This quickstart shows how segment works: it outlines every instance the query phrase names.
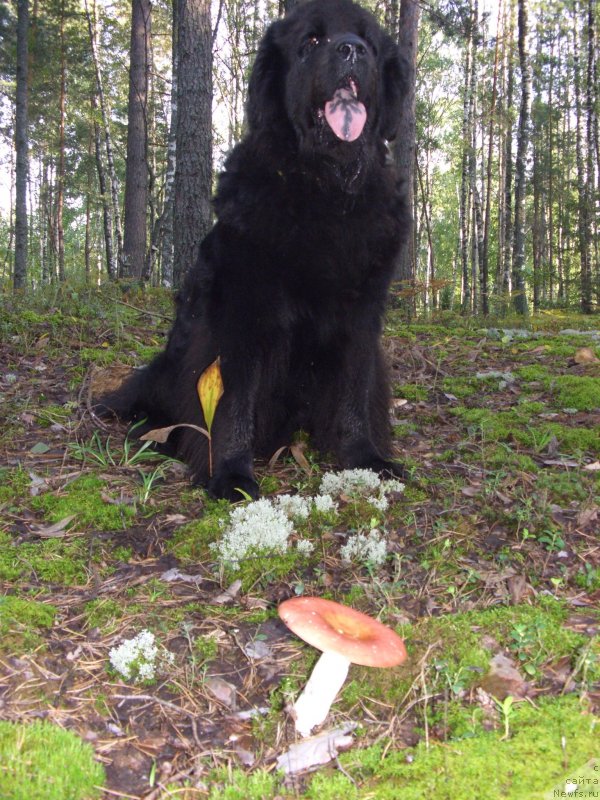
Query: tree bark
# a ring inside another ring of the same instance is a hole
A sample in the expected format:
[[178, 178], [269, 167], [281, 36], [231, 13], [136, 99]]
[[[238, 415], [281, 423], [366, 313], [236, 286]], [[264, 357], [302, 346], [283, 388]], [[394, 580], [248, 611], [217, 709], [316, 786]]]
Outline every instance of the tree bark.
[[16, 119], [15, 130], [16, 162], [15, 253], [13, 283], [15, 289], [24, 289], [27, 282], [28, 219], [27, 210], [27, 188], [29, 168], [28, 137], [28, 43], [29, 13], [28, 0], [18, 0], [17, 37], [16, 94]]
[[58, 277], [61, 282], [65, 280], [65, 257], [64, 234], [64, 222], [63, 218], [65, 181], [65, 125], [66, 103], [66, 55], [65, 32], [65, 2], [61, 0], [60, 9], [60, 84], [59, 107], [59, 151], [57, 175], [55, 222], [56, 226], [56, 234]]
[[173, 228], [174, 204], [174, 186], [176, 167], [176, 159], [177, 113], [178, 109], [177, 104], [178, 24], [178, 0], [173, 0], [172, 37], [172, 73], [171, 96], [171, 115], [169, 127], [167, 161], [167, 166], [164, 191], [165, 195], [161, 226], [161, 254], [162, 284], [169, 289], [173, 284], [174, 233]]
[[[398, 43], [401, 53], [409, 65], [408, 87], [404, 102], [394, 150], [397, 167], [406, 195], [407, 207], [413, 209], [415, 205], [416, 122], [416, 71], [420, 6], [413, 0], [400, 0]], [[414, 236], [411, 235], [400, 249], [395, 278], [401, 283], [412, 283], [415, 277], [416, 259]]]
[[119, 202], [119, 186], [114, 162], [112, 140], [110, 131], [109, 118], [103, 87], [102, 74], [97, 47], [95, 27], [95, 7], [92, 15], [90, 11], [87, 0], [84, 0], [90, 40], [90, 45], [96, 80], [97, 94], [101, 112], [108, 176], [110, 183], [110, 196], [112, 204], [111, 221], [114, 226], [114, 234], [116, 242], [116, 254], [113, 247], [109, 247], [107, 241], [107, 259], [111, 250], [113, 261], [107, 261], [107, 271], [110, 277], [117, 277], [117, 266], [119, 262], [122, 248], [122, 235]]
[[180, 286], [185, 273], [197, 260], [200, 244], [211, 225], [212, 163], [212, 33], [211, 29], [210, 0], [179, 0], [177, 100], [177, 130], [176, 145], [177, 159], [175, 175], [174, 204], [174, 229], [178, 231], [174, 246], [174, 263], [173, 278], [175, 287]]
[[120, 277], [141, 280], [144, 269], [147, 234], [148, 174], [148, 137], [147, 132], [149, 49], [151, 14], [150, 0], [132, 0], [132, 11], [129, 86], [127, 152], [125, 194], [124, 236], [119, 273]]
[[515, 167], [515, 204], [513, 258], [513, 307], [518, 314], [526, 315], [528, 311], [524, 272], [525, 268], [525, 218], [526, 170], [530, 136], [531, 94], [531, 69], [528, 45], [529, 28], [528, 23], [528, 0], [518, 0], [518, 44], [521, 79], [521, 96], [517, 140], [517, 153]]

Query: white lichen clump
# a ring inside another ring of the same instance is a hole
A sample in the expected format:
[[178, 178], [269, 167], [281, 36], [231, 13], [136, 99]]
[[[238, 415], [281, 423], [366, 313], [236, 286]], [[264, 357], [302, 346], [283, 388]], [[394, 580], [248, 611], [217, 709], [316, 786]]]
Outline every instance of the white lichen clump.
[[323, 475], [319, 491], [323, 495], [337, 497], [344, 496], [352, 498], [363, 497], [378, 510], [384, 512], [389, 506], [388, 494], [403, 492], [405, 485], [394, 479], [383, 480], [374, 472], [364, 469], [354, 469], [352, 470], [344, 470], [338, 473], [328, 472]]
[[155, 635], [148, 630], [144, 630], [132, 639], [123, 641], [118, 647], [111, 649], [109, 656], [110, 662], [114, 669], [126, 680], [145, 681], [154, 680], [156, 673], [156, 664], [159, 651], [155, 641]]
[[384, 563], [387, 555], [387, 543], [385, 538], [381, 532], [377, 529], [373, 529], [367, 534], [363, 534], [359, 533], [349, 536], [347, 541], [340, 551], [342, 560], [346, 562], [356, 562], [369, 564], [375, 566], [379, 566]]
[[306, 519], [310, 516], [311, 504], [310, 499], [304, 497], [300, 495], [292, 495], [287, 494], [277, 496], [274, 500], [275, 506], [284, 512], [288, 518]]
[[288, 545], [288, 540], [294, 529], [292, 522], [281, 508], [276, 508], [267, 498], [262, 498], [257, 501], [251, 502], [247, 505], [234, 508], [230, 516], [230, 520], [222, 538], [219, 542], [211, 546], [216, 549], [223, 560], [229, 562], [231, 566], [236, 567], [240, 559], [250, 552], [286, 552]]
[[[272, 499], [263, 498], [232, 510], [228, 523], [223, 523], [224, 529], [222, 538], [211, 546], [220, 559], [234, 569], [239, 567], [240, 560], [250, 555], [269, 553], [285, 553], [288, 549], [295, 524], [310, 519], [311, 514], [335, 514], [338, 509], [337, 497], [363, 498], [380, 511], [385, 511], [389, 505], [388, 493], [403, 491], [404, 485], [394, 480], [382, 481], [377, 474], [369, 470], [357, 469], [335, 473], [329, 472], [323, 476], [318, 495], [314, 497], [304, 497], [300, 495], [280, 495]], [[345, 547], [348, 556], [344, 560], [365, 560], [378, 565], [385, 559], [386, 546], [381, 534], [373, 530], [368, 536], [360, 534], [349, 539]], [[306, 557], [314, 550], [314, 544], [307, 539], [299, 539], [296, 543], [297, 552]]]

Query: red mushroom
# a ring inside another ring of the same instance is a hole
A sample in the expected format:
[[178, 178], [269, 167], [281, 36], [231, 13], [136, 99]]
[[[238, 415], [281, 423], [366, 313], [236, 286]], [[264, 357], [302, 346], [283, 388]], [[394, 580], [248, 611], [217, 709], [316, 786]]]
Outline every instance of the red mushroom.
[[378, 621], [356, 610], [338, 603], [317, 597], [297, 597], [281, 602], [278, 611], [280, 618], [297, 636], [323, 652], [317, 663], [305, 688], [294, 704], [296, 730], [303, 736], [308, 736], [313, 727], [324, 721], [334, 700], [346, 677], [351, 662], [365, 666], [391, 667], [402, 663], [407, 656], [403, 641], [395, 632]]

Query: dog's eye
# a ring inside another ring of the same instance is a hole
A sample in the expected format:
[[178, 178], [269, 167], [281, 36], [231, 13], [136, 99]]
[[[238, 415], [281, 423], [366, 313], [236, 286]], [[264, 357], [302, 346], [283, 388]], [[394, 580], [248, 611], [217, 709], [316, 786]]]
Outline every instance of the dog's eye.
[[303, 58], [307, 57], [310, 52], [320, 44], [320, 38], [316, 35], [310, 35], [304, 39], [301, 46], [299, 50], [299, 56]]

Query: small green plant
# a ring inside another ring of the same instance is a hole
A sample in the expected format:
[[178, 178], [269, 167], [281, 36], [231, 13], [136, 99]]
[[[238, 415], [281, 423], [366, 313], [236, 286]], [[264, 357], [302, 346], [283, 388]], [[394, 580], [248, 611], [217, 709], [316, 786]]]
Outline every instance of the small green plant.
[[504, 734], [501, 740], [506, 740], [510, 738], [510, 724], [511, 716], [514, 711], [514, 703], [515, 701], [513, 697], [509, 695], [502, 701], [494, 697], [494, 701], [502, 716], [504, 727]]
[[531, 676], [536, 675], [538, 666], [544, 658], [543, 636], [545, 632], [546, 625], [542, 617], [526, 622], [514, 624], [510, 632], [510, 640], [509, 648], [516, 656], [527, 674]]

